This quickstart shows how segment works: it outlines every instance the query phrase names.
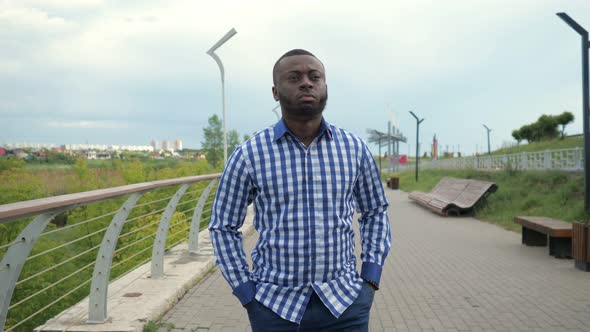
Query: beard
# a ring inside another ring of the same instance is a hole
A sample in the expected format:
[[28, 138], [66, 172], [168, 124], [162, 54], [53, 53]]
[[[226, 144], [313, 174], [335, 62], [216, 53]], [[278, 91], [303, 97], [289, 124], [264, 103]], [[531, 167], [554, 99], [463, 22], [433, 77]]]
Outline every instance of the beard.
[[317, 104], [308, 103], [304, 103], [298, 104], [291, 99], [279, 93], [279, 101], [283, 112], [292, 117], [303, 119], [312, 118], [317, 115], [322, 113], [327, 103], [328, 97], [328, 92], [326, 92], [319, 100]]

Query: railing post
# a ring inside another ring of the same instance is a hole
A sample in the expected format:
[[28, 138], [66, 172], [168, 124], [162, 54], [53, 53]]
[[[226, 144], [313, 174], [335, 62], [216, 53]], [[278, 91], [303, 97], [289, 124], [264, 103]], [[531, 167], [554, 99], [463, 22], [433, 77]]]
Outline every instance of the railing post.
[[134, 193], [126, 201], [115, 215], [112, 220], [104, 236], [96, 259], [90, 291], [89, 302], [89, 315], [87, 323], [94, 324], [104, 323], [107, 319], [107, 305], [108, 287], [112, 263], [112, 259], [120, 233], [127, 218], [133, 208], [143, 193]]
[[521, 169], [526, 170], [528, 167], [528, 154], [526, 152], [522, 152], [520, 160], [520, 163]]
[[204, 206], [211, 191], [217, 181], [213, 179], [202, 193], [199, 199], [197, 206], [194, 211], [193, 217], [191, 223], [189, 235], [189, 252], [195, 254], [199, 253], [199, 245], [198, 240], [200, 228], [201, 218]]
[[58, 211], [48, 212], [37, 216], [16, 238], [21, 240], [12, 244], [7, 251], [0, 264], [0, 294], [0, 332], [4, 331], [4, 327], [7, 317], [8, 310], [14, 289], [27, 258], [40, 235], [46, 227], [49, 222], [63, 210]]
[[544, 163], [543, 165], [544, 169], [550, 169], [551, 167], [551, 154], [550, 150], [546, 150], [544, 153]]
[[578, 171], [579, 170], [583, 170], [584, 168], [583, 153], [582, 148], [578, 147], [577, 147], [575, 151], [575, 157]]
[[151, 278], [154, 279], [162, 278], [164, 274], [163, 267], [165, 247], [171, 218], [172, 218], [177, 205], [189, 186], [189, 184], [183, 184], [173, 197], [168, 204], [159, 223], [159, 225], [152, 252], [151, 267]]

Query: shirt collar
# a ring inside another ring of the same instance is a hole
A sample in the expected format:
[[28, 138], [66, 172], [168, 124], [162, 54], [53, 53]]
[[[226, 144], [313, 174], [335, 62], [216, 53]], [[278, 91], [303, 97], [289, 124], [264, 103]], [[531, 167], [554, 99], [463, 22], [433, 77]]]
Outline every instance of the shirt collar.
[[[276, 142], [287, 133], [295, 137], [296, 137], [287, 127], [285, 123], [282, 118], [274, 125], [274, 134], [273, 141]], [[320, 125], [320, 129], [317, 137], [320, 137], [325, 134], [329, 140], [333, 140], [333, 134], [330, 125], [322, 116], [322, 120]]]

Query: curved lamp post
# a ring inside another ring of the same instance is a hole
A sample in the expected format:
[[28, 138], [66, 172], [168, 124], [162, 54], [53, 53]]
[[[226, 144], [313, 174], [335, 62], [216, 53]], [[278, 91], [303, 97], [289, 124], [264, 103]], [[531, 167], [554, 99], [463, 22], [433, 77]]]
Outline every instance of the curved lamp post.
[[590, 212], [590, 134], [589, 130], [590, 124], [590, 105], [589, 107], [590, 100], [589, 93], [590, 95], [589, 72], [589, 50], [590, 46], [589, 33], [573, 19], [565, 13], [557, 13], [556, 15], [562, 19], [567, 24], [581, 36], [582, 56], [582, 67], [583, 109], [584, 154], [585, 171], [584, 182], [584, 204], [586, 212]]
[[224, 165], [227, 161], [227, 143], [226, 120], [225, 98], [224, 79], [224, 68], [220, 58], [214, 52], [232, 37], [238, 32], [233, 28], [226, 33], [223, 37], [206, 52], [209, 55], [214, 59], [219, 67], [221, 75], [222, 102], [222, 118], [223, 128], [224, 150]]
[[484, 124], [483, 125], [487, 132], [487, 137], [488, 151], [488, 155], [491, 155], [490, 138], [490, 132], [493, 130], [489, 128]]
[[416, 183], [418, 180], [418, 173], [419, 155], [419, 128], [420, 124], [424, 121], [424, 118], [423, 117], [420, 121], [419, 118], [411, 111], [409, 111], [416, 120], [417, 121], [417, 125], [416, 144], [416, 166], [415, 171]]

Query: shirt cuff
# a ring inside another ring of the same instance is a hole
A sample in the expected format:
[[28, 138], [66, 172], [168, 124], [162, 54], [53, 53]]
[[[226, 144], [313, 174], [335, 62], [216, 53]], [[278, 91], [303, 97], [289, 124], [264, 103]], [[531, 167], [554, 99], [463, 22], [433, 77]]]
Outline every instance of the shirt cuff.
[[234, 288], [233, 293], [238, 298], [240, 302], [243, 306], [247, 304], [253, 300], [255, 296], [256, 290], [256, 285], [253, 281], [249, 281], [241, 284]]
[[361, 277], [362, 279], [370, 281], [377, 286], [378, 289], [382, 271], [382, 266], [379, 265], [375, 263], [369, 262], [363, 262], [361, 272]]

